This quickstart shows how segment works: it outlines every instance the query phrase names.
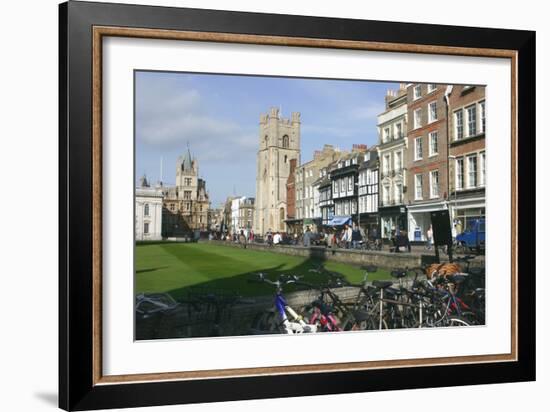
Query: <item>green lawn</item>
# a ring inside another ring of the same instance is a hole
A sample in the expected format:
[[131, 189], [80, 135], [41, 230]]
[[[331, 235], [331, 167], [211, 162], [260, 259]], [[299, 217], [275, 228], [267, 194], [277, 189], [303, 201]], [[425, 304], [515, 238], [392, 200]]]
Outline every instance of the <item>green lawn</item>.
[[[311, 283], [316, 283], [327, 278], [307, 271], [318, 266], [320, 262], [310, 258], [291, 256], [276, 253], [214, 245], [203, 243], [159, 243], [147, 245], [136, 245], [136, 293], [145, 292], [167, 292], [177, 299], [186, 295], [191, 288], [198, 287], [233, 293], [243, 296], [259, 296], [273, 293], [273, 288], [268, 285], [247, 282], [258, 272], [265, 272], [270, 279], [276, 279], [279, 274], [293, 274], [304, 276], [304, 280]], [[360, 283], [365, 273], [357, 267], [341, 263], [326, 261], [325, 266], [328, 270], [339, 273], [353, 283]], [[369, 274], [369, 280], [390, 278], [389, 272], [380, 269], [377, 273]]]

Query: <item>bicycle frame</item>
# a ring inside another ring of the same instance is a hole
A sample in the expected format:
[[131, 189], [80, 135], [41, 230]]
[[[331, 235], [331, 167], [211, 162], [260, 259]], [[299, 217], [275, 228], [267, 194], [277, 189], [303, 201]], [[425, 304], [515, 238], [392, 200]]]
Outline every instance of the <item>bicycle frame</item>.
[[[307, 324], [300, 315], [299, 315], [287, 304], [286, 300], [280, 291], [278, 291], [275, 298], [275, 307], [284, 328], [287, 334], [304, 333], [317, 333], [317, 325], [313, 324]], [[292, 317], [292, 321], [288, 319], [287, 313]]]

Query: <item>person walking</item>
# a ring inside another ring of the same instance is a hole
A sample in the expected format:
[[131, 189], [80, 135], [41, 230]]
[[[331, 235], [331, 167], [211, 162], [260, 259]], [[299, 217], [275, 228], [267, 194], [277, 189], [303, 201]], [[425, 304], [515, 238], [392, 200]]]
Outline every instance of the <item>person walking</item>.
[[427, 249], [430, 250], [432, 249], [433, 243], [433, 232], [432, 225], [430, 225], [426, 233], [427, 241]]
[[306, 247], [310, 247], [311, 243], [311, 231], [309, 226], [307, 226], [306, 231], [303, 236], [303, 246]]
[[352, 230], [352, 237], [351, 235], [352, 245], [353, 249], [358, 249], [360, 245], [360, 240], [361, 242], [362, 238], [360, 230], [356, 228], [355, 230]]
[[238, 241], [241, 246], [246, 249], [246, 246], [247, 240], [243, 230], [241, 230], [239, 235], [238, 237]]
[[352, 240], [352, 236], [353, 232], [351, 227], [348, 225], [346, 225], [345, 224], [344, 229], [342, 236], [342, 240], [344, 243], [345, 248], [348, 249], [350, 248], [350, 244]]
[[269, 247], [273, 246], [273, 236], [271, 230], [272, 229], [269, 229], [266, 235], [267, 241], [267, 243]]

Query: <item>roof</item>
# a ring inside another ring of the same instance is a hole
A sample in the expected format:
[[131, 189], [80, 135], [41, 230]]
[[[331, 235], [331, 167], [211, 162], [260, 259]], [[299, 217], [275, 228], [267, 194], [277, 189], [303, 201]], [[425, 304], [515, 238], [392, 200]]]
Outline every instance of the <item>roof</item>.
[[181, 166], [182, 170], [187, 171], [193, 170], [192, 169], [192, 157], [190, 152], [189, 145], [187, 148], [187, 152], [182, 156], [181, 155], [178, 159], [181, 164]]

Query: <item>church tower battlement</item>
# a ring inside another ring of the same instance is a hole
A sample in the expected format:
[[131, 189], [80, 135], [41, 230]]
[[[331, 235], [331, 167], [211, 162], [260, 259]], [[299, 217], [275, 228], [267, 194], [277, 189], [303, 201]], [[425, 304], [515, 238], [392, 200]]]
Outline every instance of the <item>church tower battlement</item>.
[[254, 229], [257, 234], [265, 234], [268, 230], [277, 231], [286, 231], [285, 219], [287, 218], [286, 183], [290, 173], [290, 161], [296, 158], [296, 163], [300, 166], [300, 129], [301, 121], [299, 112], [293, 112], [290, 118], [283, 118], [278, 108], [272, 107], [268, 114], [260, 114], [259, 133], [259, 148], [257, 156], [255, 219]]

